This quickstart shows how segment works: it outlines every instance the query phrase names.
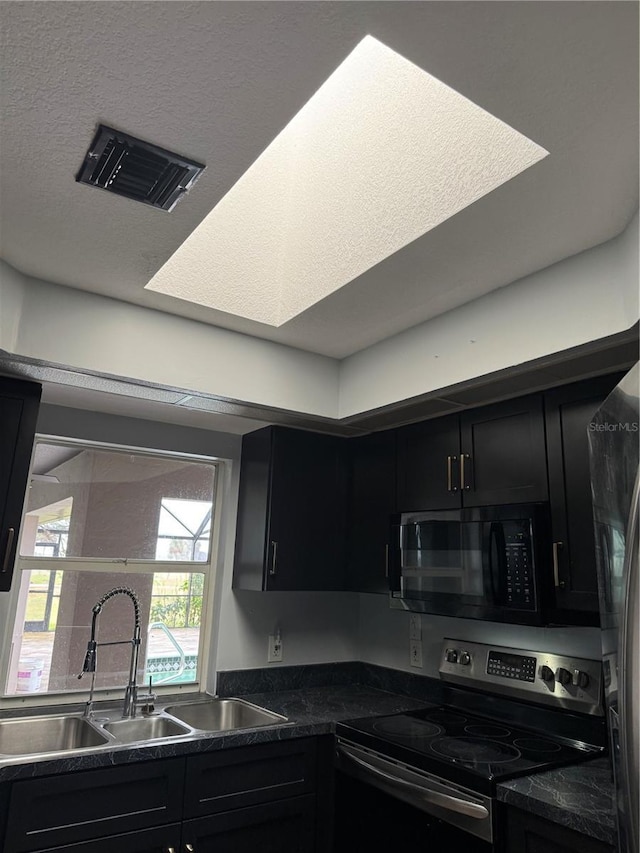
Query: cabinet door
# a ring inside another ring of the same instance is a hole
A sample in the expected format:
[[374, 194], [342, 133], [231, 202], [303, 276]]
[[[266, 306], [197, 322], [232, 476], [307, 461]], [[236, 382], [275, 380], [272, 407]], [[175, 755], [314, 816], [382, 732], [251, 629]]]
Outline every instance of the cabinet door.
[[504, 824], [505, 828], [503, 849], [505, 853], [614, 853], [613, 848], [600, 841], [513, 807], [507, 807]]
[[181, 853], [180, 843], [182, 826], [179, 822], [170, 825], [100, 838], [95, 838], [88, 841], [53, 848], [49, 847], [45, 848], [37, 853]]
[[198, 853], [312, 853], [315, 849], [315, 799], [312, 795], [249, 808], [238, 809], [213, 816], [186, 821], [183, 825], [183, 850], [192, 849]]
[[346, 441], [337, 437], [290, 429], [274, 428], [274, 441], [266, 580], [266, 588], [276, 590], [339, 590], [345, 588], [346, 514]]
[[461, 481], [463, 488], [463, 504], [468, 507], [546, 501], [548, 497], [546, 450], [542, 395], [533, 395], [461, 413]]
[[343, 590], [345, 583], [346, 511], [346, 440], [331, 436], [281, 427], [269, 427], [244, 436], [242, 450], [239, 505], [233, 588], [240, 589], [291, 590]]
[[365, 592], [388, 593], [387, 562], [391, 516], [396, 512], [396, 431], [386, 431], [348, 440], [349, 466], [349, 485], [347, 551], [347, 580], [349, 589]]
[[169, 759], [119, 767], [114, 767], [13, 782], [10, 796], [5, 847], [13, 853], [23, 853], [57, 847], [112, 835], [116, 828], [123, 833], [180, 821], [182, 816], [184, 759]]
[[594, 414], [621, 376], [616, 374], [555, 389], [545, 394], [548, 449], [549, 481], [554, 549], [555, 621], [598, 625], [599, 611], [589, 459], [588, 428]]
[[457, 508], [461, 505], [459, 457], [460, 447], [459, 420], [458, 414], [400, 428], [397, 432], [398, 470], [398, 512]]
[[0, 591], [10, 590], [14, 561], [17, 550], [21, 518], [30, 462], [41, 390], [39, 385], [21, 381], [0, 378]]
[[189, 757], [187, 761], [184, 813], [185, 818], [193, 818], [304, 795], [315, 791], [317, 746], [316, 738], [302, 738], [280, 743], [271, 743], [221, 751]]

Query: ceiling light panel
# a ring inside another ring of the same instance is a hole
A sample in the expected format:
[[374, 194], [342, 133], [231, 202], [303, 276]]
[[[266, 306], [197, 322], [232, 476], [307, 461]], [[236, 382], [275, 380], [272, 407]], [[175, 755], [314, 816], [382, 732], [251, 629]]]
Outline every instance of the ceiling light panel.
[[146, 286], [149, 289], [274, 326], [280, 326], [546, 156], [549, 152], [368, 35], [334, 72]]

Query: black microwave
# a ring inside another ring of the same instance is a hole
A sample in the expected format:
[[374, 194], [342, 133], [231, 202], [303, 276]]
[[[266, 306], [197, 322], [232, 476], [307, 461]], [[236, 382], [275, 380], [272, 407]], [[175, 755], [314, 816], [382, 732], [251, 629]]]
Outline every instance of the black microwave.
[[390, 606], [425, 613], [531, 625], [544, 625], [549, 588], [551, 544], [549, 506], [543, 503], [536, 503], [405, 513], [393, 518], [389, 554]]

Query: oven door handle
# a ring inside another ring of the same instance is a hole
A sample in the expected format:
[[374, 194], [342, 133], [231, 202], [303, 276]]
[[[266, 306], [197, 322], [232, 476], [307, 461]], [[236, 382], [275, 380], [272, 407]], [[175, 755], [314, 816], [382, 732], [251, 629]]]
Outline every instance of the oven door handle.
[[489, 815], [488, 809], [480, 804], [474, 803], [455, 797], [430, 790], [419, 785], [402, 779], [387, 773], [356, 756], [342, 745], [338, 745], [339, 752], [355, 763], [374, 775], [397, 787], [409, 790], [418, 795], [427, 802], [445, 809], [477, 819], [486, 819]]

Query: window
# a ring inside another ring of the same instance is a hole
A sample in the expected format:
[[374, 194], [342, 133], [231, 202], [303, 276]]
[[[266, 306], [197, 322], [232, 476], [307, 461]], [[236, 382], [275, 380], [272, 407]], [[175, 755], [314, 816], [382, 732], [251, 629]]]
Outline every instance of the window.
[[[82, 693], [89, 688], [89, 676], [79, 679], [90, 634], [93, 607], [110, 590], [120, 586], [133, 590], [140, 604], [141, 644], [137, 682], [158, 685], [198, 685], [204, 665], [204, 645], [215, 541], [217, 461], [95, 444], [37, 438], [17, 560], [11, 653], [4, 676], [4, 696]], [[122, 690], [128, 678], [134, 623], [134, 606], [128, 595], [117, 595], [105, 601], [97, 620], [98, 654], [96, 688]]]

